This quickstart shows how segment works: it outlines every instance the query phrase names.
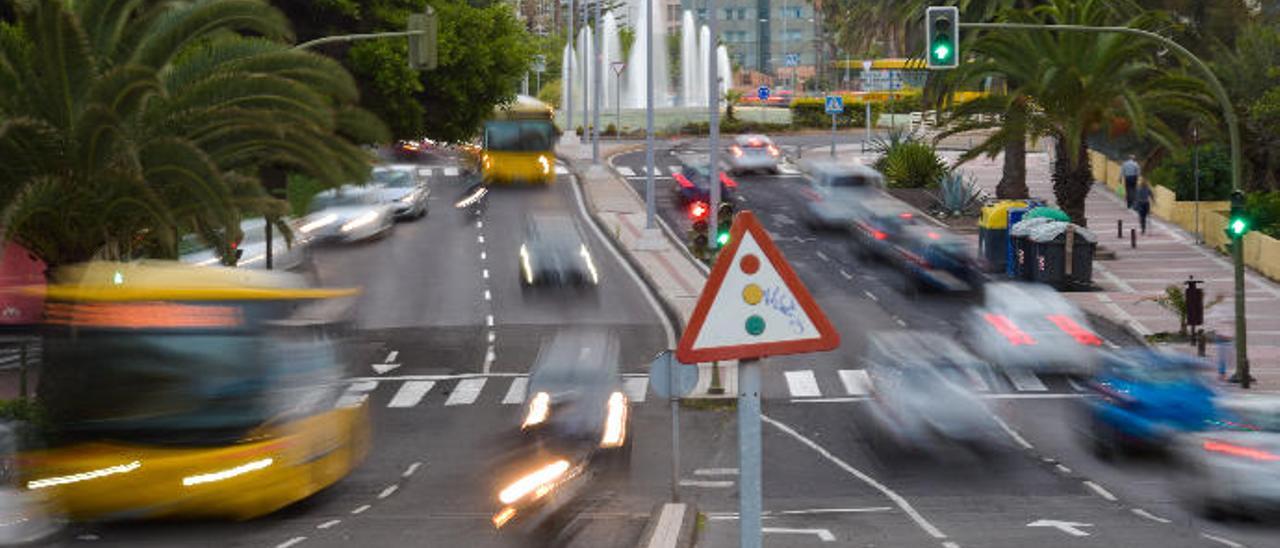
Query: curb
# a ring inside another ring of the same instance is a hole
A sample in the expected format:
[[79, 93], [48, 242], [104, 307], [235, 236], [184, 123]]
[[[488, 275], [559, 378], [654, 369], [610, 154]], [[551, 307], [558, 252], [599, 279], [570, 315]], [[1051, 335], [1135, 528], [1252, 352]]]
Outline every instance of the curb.
[[693, 503], [658, 503], [651, 512], [649, 520], [635, 548], [690, 548], [694, 545], [697, 519], [697, 512]]

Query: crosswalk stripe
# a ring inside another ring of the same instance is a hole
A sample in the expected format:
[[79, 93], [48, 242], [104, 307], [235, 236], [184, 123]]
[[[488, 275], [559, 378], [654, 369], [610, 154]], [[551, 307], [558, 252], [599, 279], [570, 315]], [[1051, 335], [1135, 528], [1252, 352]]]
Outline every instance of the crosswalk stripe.
[[526, 393], [528, 381], [528, 377], [517, 377], [512, 380], [509, 388], [502, 401], [503, 404], [521, 404], [524, 400]]
[[377, 387], [378, 381], [360, 381], [350, 385], [335, 405], [341, 408], [358, 406], [368, 398], [368, 393]]
[[565, 166], [559, 165], [555, 165], [555, 173], [558, 175], [565, 175], [569, 174], [569, 170]]
[[793, 175], [800, 174], [800, 171], [795, 167], [789, 164], [779, 164], [778, 168], [780, 173], [784, 174]]
[[871, 385], [871, 381], [865, 370], [839, 370], [839, 376], [848, 395], [867, 395], [870, 391]]
[[637, 378], [626, 378], [624, 381], [624, 389], [629, 400], [634, 403], [641, 403], [645, 401], [647, 393], [648, 381], [648, 377], [639, 377]]
[[467, 378], [458, 382], [450, 396], [446, 401], [445, 406], [464, 405], [468, 405], [475, 402], [487, 380], [486, 378]]
[[446, 167], [443, 171], [444, 176], [453, 177], [458, 176], [459, 172], [458, 168], [454, 167]]
[[417, 172], [419, 176], [424, 177], [430, 177], [432, 173], [432, 170], [428, 168], [418, 168]]
[[625, 166], [621, 166], [616, 168], [619, 173], [620, 174], [625, 177], [630, 177], [635, 176], [635, 171], [629, 167]]
[[1036, 375], [1031, 372], [1024, 369], [1012, 368], [1004, 370], [1005, 375], [1010, 379], [1016, 389], [1020, 391], [1047, 391], [1047, 387], [1043, 383]]
[[435, 385], [435, 381], [406, 381], [396, 393], [386, 407], [393, 408], [403, 408], [416, 406]]
[[791, 397], [819, 397], [822, 395], [813, 372], [810, 370], [804, 370], [800, 371], [789, 371], [785, 372], [785, 377]]

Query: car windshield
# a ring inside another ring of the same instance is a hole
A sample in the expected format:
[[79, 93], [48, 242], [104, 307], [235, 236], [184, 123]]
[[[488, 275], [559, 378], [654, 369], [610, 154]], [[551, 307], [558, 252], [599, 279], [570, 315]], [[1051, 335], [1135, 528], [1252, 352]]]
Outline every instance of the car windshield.
[[522, 120], [518, 121], [492, 121], [485, 124], [485, 148], [494, 151], [530, 152], [547, 151], [552, 150], [554, 143], [554, 129], [551, 123], [547, 121], [539, 121]]
[[846, 175], [834, 175], [829, 178], [829, 185], [833, 188], [860, 188], [872, 186], [875, 182], [874, 178], [862, 175], [844, 174]]
[[412, 188], [416, 183], [411, 173], [403, 170], [387, 169], [375, 169], [372, 174], [373, 181], [379, 184], [394, 188]]
[[316, 195], [312, 200], [310, 210], [314, 212], [329, 208], [340, 207], [346, 207], [364, 205], [368, 203], [366, 195], [362, 192], [345, 191], [343, 192], [328, 192]]

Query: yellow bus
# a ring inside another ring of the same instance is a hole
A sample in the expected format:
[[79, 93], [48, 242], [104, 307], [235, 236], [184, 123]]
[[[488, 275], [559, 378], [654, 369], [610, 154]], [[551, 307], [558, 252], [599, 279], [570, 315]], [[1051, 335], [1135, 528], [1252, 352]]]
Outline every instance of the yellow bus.
[[497, 108], [492, 119], [484, 124], [482, 167], [484, 179], [487, 183], [511, 183], [524, 182], [550, 184], [555, 180], [555, 151], [556, 132], [554, 124], [554, 110], [549, 106], [531, 97], [521, 95], [514, 102]]
[[174, 518], [216, 518], [247, 519], [267, 514], [311, 495], [345, 477], [368, 454], [370, 442], [369, 412], [366, 403], [341, 404], [345, 358], [332, 309], [356, 291], [310, 288], [295, 274], [144, 261], [132, 263], [97, 262], [62, 270], [46, 290], [44, 363], [37, 393], [48, 420], [48, 446], [19, 453], [17, 463], [22, 487], [48, 500], [65, 516], [78, 520]]

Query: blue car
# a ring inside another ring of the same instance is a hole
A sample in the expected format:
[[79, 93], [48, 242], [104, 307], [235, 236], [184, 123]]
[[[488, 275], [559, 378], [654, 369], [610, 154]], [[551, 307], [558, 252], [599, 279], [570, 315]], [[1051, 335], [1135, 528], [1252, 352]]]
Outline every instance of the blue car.
[[1106, 460], [1134, 448], [1164, 449], [1178, 434], [1215, 429], [1220, 426], [1220, 412], [1215, 403], [1215, 391], [1206, 384], [1200, 372], [1201, 362], [1190, 356], [1146, 350], [1133, 350], [1107, 354], [1101, 357], [1096, 372], [1088, 382], [1089, 387], [1098, 397], [1084, 399], [1088, 425], [1087, 436], [1096, 455]]
[[[709, 204], [711, 190], [709, 165], [705, 163], [685, 163], [680, 172], [672, 175], [676, 184], [674, 188], [681, 207], [688, 207], [696, 203]], [[737, 184], [725, 171], [721, 171], [719, 175], [721, 190], [721, 202], [732, 203]]]
[[980, 286], [982, 277], [965, 243], [951, 233], [940, 228], [924, 225], [911, 225], [904, 228], [902, 236], [897, 243], [895, 261], [906, 275], [907, 291], [913, 293], [925, 289], [943, 291], [970, 291]]

